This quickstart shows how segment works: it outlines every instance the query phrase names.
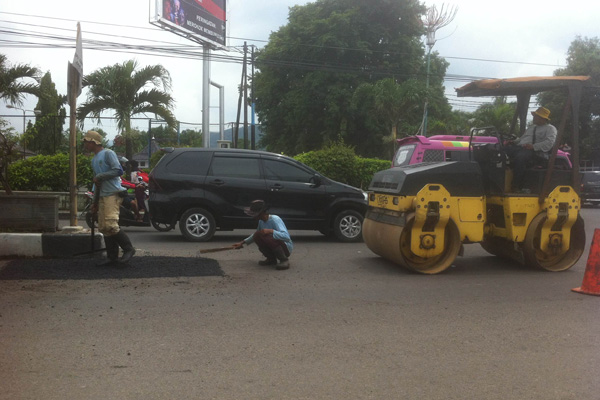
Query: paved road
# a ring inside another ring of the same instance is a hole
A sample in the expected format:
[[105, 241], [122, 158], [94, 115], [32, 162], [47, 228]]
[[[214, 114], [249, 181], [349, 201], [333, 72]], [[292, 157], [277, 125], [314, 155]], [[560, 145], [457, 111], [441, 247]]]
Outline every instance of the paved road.
[[[467, 245], [465, 254], [444, 274], [429, 277], [410, 273], [372, 254], [364, 244], [343, 244], [325, 240], [321, 235], [294, 232], [295, 248], [290, 271], [278, 271], [256, 265], [259, 255], [255, 247], [208, 255], [220, 264], [225, 276], [167, 276], [111, 273], [107, 278], [91, 274], [92, 279], [0, 280], [0, 399], [414, 399], [596, 399], [600, 390], [597, 368], [600, 360], [599, 298], [572, 293], [569, 289], [581, 285], [588, 249], [575, 267], [564, 273], [547, 273], [525, 269], [488, 255], [477, 245]], [[127, 228], [140, 255], [196, 257], [198, 249], [234, 243], [246, 232], [218, 233], [213, 242], [200, 244], [184, 242], [178, 232], [159, 233], [149, 229]], [[600, 228], [600, 209], [584, 209], [589, 245], [594, 227]], [[145, 256], [133, 268], [140, 272], [153, 264]], [[208, 260], [198, 259], [199, 268]]]

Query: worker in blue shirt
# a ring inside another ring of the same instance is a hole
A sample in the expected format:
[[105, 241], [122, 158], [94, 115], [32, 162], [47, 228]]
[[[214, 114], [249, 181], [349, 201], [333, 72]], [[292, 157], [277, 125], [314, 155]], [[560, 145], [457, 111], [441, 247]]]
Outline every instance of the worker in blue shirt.
[[293, 248], [293, 244], [288, 231], [284, 223], [280, 217], [276, 215], [272, 215], [268, 213], [268, 207], [263, 200], [256, 200], [251, 203], [250, 207], [245, 208], [244, 212], [259, 221], [257, 229], [254, 233], [242, 241], [234, 244], [232, 248], [240, 249], [246, 244], [256, 243], [259, 249], [266, 259], [258, 262], [259, 265], [275, 265], [277, 270], [284, 270], [289, 269], [289, 257]]
[[[83, 143], [86, 150], [93, 153], [92, 166], [94, 173], [93, 181], [95, 186], [94, 190], [99, 195], [98, 202], [92, 205], [92, 213], [97, 214], [99, 231], [103, 234], [106, 246], [107, 260], [97, 266], [123, 268], [128, 266], [131, 259], [135, 253], [135, 249], [126, 233], [119, 228], [119, 219], [120, 207], [127, 192], [121, 185], [120, 175], [123, 173], [116, 155], [112, 150], [103, 148], [102, 137], [98, 132], [88, 131], [83, 138]], [[119, 248], [123, 248], [123, 256], [118, 260]]]

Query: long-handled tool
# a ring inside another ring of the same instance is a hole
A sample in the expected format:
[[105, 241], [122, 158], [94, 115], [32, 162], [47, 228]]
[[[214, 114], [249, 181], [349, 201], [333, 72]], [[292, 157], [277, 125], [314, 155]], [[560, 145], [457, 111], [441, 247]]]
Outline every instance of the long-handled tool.
[[235, 249], [234, 245], [230, 245], [230, 246], [216, 248], [204, 249], [199, 251], [200, 255], [201, 254], [216, 252], [231, 250]]
[[[107, 249], [103, 248], [95, 250], [95, 226], [97, 219], [97, 214], [99, 199], [100, 187], [100, 183], [97, 183], [95, 188], [93, 200], [91, 209], [92, 214], [91, 235], [91, 250], [89, 251], [73, 254], [73, 256], [78, 256], [92, 254], [98, 252], [104, 251]], [[92, 210], [96, 210], [95, 212]]]
[[97, 219], [97, 209], [95, 208], [97, 205], [97, 197], [95, 192], [94, 194], [94, 198], [92, 207], [92, 211], [91, 242], [91, 252], [94, 252], [95, 248], [95, 227]]

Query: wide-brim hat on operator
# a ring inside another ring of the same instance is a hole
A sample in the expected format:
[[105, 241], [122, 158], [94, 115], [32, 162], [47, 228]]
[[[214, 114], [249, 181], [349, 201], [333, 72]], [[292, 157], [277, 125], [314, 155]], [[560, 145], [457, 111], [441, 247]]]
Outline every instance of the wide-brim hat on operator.
[[540, 107], [535, 111], [530, 113], [534, 116], [538, 116], [549, 121], [550, 119], [550, 110], [544, 107]]
[[269, 207], [266, 204], [263, 200], [255, 200], [251, 202], [250, 207], [245, 208], [244, 211], [245, 214], [252, 217], [257, 217], [268, 210]]
[[93, 142], [98, 145], [102, 145], [102, 137], [98, 132], [89, 130], [91, 131], [87, 131], [87, 132], [83, 138], [83, 141], [86, 141]]

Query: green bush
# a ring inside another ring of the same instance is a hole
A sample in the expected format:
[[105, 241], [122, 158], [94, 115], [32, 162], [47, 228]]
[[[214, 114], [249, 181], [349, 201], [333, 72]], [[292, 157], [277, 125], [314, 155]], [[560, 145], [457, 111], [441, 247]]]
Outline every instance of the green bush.
[[361, 188], [365, 190], [367, 189], [372, 178], [375, 173], [389, 168], [391, 167], [391, 161], [378, 159], [365, 158], [357, 157], [357, 165], [359, 176], [359, 184], [354, 186]]
[[150, 161], [150, 170], [152, 170], [160, 160], [166, 153], [162, 151], [159, 151], [152, 153]]
[[[69, 154], [60, 153], [53, 155], [40, 155], [32, 157], [12, 163], [8, 168], [8, 177], [12, 190], [37, 191], [69, 191]], [[91, 157], [83, 155], [77, 155], [77, 182], [78, 186], [86, 185], [90, 188], [93, 177], [91, 165]]]
[[383, 160], [362, 158], [356, 155], [353, 148], [342, 144], [333, 144], [320, 150], [312, 151], [300, 154], [293, 158], [309, 166], [328, 178], [363, 189], [367, 188], [374, 173], [390, 167], [391, 165], [390, 161]]

